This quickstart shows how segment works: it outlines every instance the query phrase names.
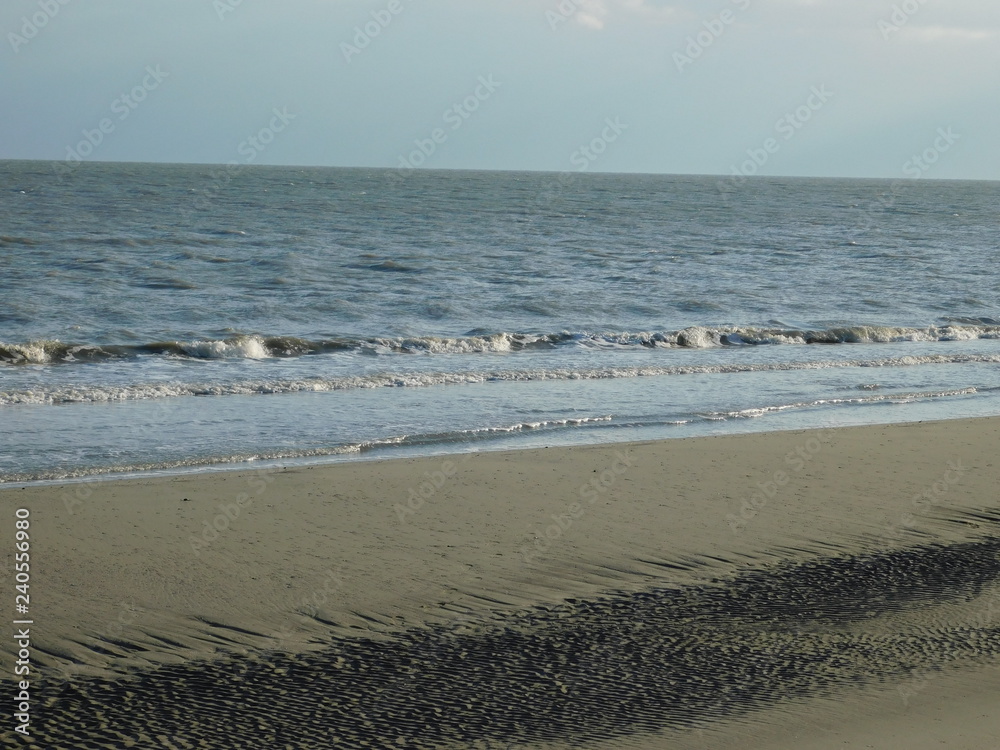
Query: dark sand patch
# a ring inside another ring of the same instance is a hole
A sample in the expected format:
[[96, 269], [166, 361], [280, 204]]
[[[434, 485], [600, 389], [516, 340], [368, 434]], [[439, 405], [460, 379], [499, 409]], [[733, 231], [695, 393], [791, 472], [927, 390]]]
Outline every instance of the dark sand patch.
[[274, 747], [315, 748], [340, 747], [526, 747], [551, 743], [608, 747], [633, 735], [694, 727], [787, 701], [825, 695], [910, 676], [1000, 662], [1000, 598], [1000, 539], [987, 537], [963, 543], [927, 545], [889, 552], [788, 562], [706, 585], [656, 589], [539, 607], [456, 625], [412, 628], [388, 638], [332, 639], [323, 649], [309, 653], [267, 653], [172, 665], [114, 680], [89, 678], [39, 685], [50, 699], [35, 719], [39, 737], [60, 738], [37, 747]]

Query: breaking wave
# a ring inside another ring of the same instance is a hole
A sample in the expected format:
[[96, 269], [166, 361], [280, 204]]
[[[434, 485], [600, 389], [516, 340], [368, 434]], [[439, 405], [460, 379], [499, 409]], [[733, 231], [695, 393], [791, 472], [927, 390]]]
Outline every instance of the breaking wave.
[[675, 348], [694, 349], [743, 346], [963, 341], [982, 339], [1000, 339], [1000, 325], [988, 323], [924, 327], [849, 326], [815, 330], [778, 327], [692, 327], [677, 331], [651, 332], [629, 332], [479, 333], [459, 337], [365, 338], [338, 337], [310, 339], [291, 336], [240, 335], [222, 339], [153, 342], [137, 345], [69, 343], [56, 340], [41, 340], [22, 343], [0, 343], [0, 363], [12, 365], [86, 362], [144, 356], [162, 356], [201, 359], [245, 359], [284, 358], [344, 351], [378, 354], [422, 354], [426, 355], [504, 353], [569, 346], [602, 349], [625, 348]]

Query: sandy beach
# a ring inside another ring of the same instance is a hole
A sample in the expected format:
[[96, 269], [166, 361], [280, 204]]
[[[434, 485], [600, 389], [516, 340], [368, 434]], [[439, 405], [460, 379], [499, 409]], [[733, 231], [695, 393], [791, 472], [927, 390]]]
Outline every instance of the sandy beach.
[[6, 619], [0, 662], [6, 698], [0, 750], [1000, 750], [1000, 149], [989, 72], [1000, 63], [998, 3], [879, 3], [615, 0], [504, 2], [83, 2], [27, 0], [0, 5], [10, 59], [0, 79], [5, 109], [0, 164], [0, 548]]
[[[30, 509], [32, 577], [32, 747], [480, 747], [891, 748], [1000, 746], [1000, 503], [997, 496], [1000, 419], [990, 418], [374, 461], [254, 472], [220, 472], [10, 489], [0, 492], [5, 509]], [[4, 674], [12, 674], [15, 651], [10, 639], [3, 646]], [[4, 742], [15, 746], [19, 738], [5, 726]], [[13, 546], [7, 545], [4, 565], [13, 567]]]

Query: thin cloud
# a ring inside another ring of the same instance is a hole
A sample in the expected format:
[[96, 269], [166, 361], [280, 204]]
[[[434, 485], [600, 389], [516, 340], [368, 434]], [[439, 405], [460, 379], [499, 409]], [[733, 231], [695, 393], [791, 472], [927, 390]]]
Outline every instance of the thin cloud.
[[565, 18], [571, 18], [576, 24], [595, 31], [604, 29], [609, 20], [617, 17], [640, 16], [649, 21], [663, 21], [674, 18], [679, 11], [675, 6], [655, 3], [650, 0], [563, 0], [557, 4], [550, 5], [550, 9]]
[[976, 42], [996, 39], [1000, 34], [997, 30], [990, 30], [940, 26], [914, 26], [901, 29], [900, 35], [921, 42], [959, 41]]

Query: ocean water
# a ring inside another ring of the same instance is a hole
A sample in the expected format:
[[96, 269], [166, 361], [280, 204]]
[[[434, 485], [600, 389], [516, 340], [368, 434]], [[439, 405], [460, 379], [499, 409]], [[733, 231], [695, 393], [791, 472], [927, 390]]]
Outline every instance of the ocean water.
[[738, 183], [713, 177], [119, 164], [81, 164], [71, 170], [45, 162], [0, 162], [0, 482], [17, 483], [116, 473], [370, 458], [1000, 414], [1000, 183], [759, 178]]

